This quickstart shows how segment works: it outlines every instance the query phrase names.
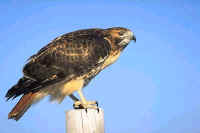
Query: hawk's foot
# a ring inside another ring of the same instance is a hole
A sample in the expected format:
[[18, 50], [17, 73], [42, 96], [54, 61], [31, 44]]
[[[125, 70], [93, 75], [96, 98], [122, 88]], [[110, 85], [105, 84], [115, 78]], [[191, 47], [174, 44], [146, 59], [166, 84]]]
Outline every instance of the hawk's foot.
[[84, 103], [80, 101], [76, 101], [73, 105], [74, 109], [86, 109], [87, 110], [89, 108], [93, 109], [97, 109], [99, 112], [98, 106], [98, 102], [96, 101], [84, 101]]

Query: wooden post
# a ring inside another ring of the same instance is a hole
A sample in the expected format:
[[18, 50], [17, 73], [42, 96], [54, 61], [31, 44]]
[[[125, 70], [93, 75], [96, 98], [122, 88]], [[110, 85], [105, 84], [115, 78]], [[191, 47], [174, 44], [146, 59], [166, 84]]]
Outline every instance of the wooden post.
[[99, 109], [99, 113], [97, 110], [93, 109], [87, 109], [87, 113], [85, 109], [75, 109], [66, 112], [66, 133], [104, 133], [104, 114], [102, 109]]

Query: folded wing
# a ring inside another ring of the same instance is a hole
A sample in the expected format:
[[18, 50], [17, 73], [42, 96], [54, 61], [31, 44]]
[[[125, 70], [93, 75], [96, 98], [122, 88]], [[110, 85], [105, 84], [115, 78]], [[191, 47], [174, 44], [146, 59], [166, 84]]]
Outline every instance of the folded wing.
[[87, 31], [79, 31], [72, 33], [66, 34], [54, 40], [49, 44], [45, 47], [40, 50], [37, 54], [32, 56], [24, 67], [23, 71], [24, 73], [24, 77], [20, 79], [18, 83], [9, 90], [6, 96], [8, 99], [13, 97], [14, 98], [22, 94], [25, 94], [29, 92], [37, 91], [45, 87], [53, 84], [65, 79], [66, 80], [70, 80], [85, 74], [89, 72], [103, 63], [108, 56], [110, 52], [111, 48], [109, 42], [103, 38], [103, 35], [101, 34], [101, 30], [97, 29], [91, 29]]

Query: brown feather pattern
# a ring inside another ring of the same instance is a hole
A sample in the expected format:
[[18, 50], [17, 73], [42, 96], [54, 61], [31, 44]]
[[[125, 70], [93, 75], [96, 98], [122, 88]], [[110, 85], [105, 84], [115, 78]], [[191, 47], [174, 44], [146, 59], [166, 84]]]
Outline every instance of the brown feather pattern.
[[[48, 94], [52, 95], [52, 99], [60, 99], [61, 102], [65, 95], [70, 95], [68, 94], [73, 92], [69, 90], [62, 90], [63, 85], [67, 86], [73, 90], [73, 91], [82, 86], [86, 86], [98, 73], [106, 67], [115, 62], [119, 56], [121, 51], [127, 46], [125, 45], [121, 46], [117, 44], [124, 39], [119, 36], [126, 32], [131, 32], [127, 28], [115, 27], [114, 28], [104, 29], [90, 29], [80, 30], [68, 33], [58, 37], [41, 49], [34, 55], [29, 58], [27, 63], [23, 69], [24, 76], [18, 81], [19, 82], [7, 91], [6, 97], [7, 99], [14, 98], [18, 96], [23, 95], [17, 104], [12, 110], [9, 114], [8, 118], [11, 119], [19, 120], [26, 111], [35, 101], [40, 99]], [[77, 83], [78, 85], [77, 78], [80, 82], [80, 86], [76, 85]], [[73, 86], [77, 86], [77, 88], [73, 88]]]
[[20, 119], [20, 118], [26, 111], [31, 105], [34, 100], [34, 98], [37, 94], [38, 93], [34, 93], [30, 92], [30, 93], [23, 95], [19, 101], [12, 110], [9, 114], [8, 117], [8, 119], [12, 119], [16, 120], [16, 121]]

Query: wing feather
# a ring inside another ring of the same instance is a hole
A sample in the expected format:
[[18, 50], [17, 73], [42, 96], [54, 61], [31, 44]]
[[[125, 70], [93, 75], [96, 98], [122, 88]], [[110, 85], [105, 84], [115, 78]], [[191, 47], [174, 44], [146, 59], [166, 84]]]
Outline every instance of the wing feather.
[[103, 63], [108, 56], [110, 52], [111, 48], [109, 42], [106, 40], [104, 38], [101, 30], [97, 29], [93, 29], [89, 30], [84, 30], [70, 33], [62, 36], [54, 40], [49, 44], [45, 47], [41, 49], [38, 53], [30, 58], [28, 63], [24, 67], [23, 71], [25, 76], [35, 80], [42, 85], [42, 88], [49, 85], [53, 84], [61, 80], [66, 79], [70, 80], [70, 79], [89, 73], [93, 69], [97, 67]]

